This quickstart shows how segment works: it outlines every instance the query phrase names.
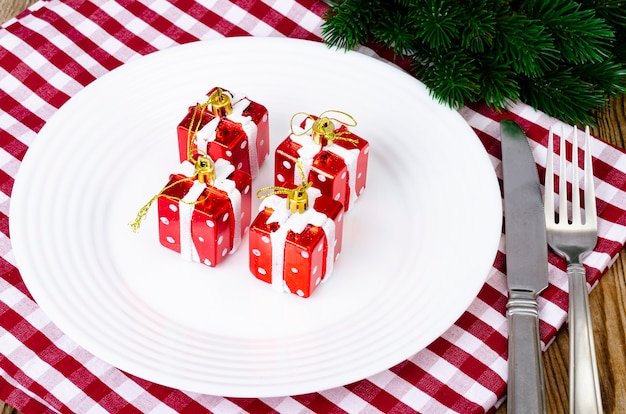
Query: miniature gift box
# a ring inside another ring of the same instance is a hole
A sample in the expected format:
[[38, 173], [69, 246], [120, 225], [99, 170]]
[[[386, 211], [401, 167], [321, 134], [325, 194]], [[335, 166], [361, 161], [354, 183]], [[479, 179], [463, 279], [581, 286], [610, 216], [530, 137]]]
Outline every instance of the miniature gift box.
[[323, 195], [330, 197], [342, 203], [346, 212], [350, 209], [356, 200], [364, 191], [366, 184], [369, 144], [366, 140], [349, 131], [346, 124], [341, 124], [338, 128], [324, 113], [319, 117], [307, 114], [306, 119], [298, 126], [292, 125], [292, 133], [277, 147], [275, 155], [275, 185], [279, 186], [295, 184], [299, 184], [300, 180], [296, 165], [297, 160], [301, 163], [308, 181], [315, 187], [320, 189]]
[[219, 88], [213, 88], [207, 95], [207, 99], [203, 102], [190, 107], [187, 114], [178, 126], [179, 155], [181, 162], [192, 157], [197, 153], [209, 155], [214, 160], [222, 158], [230, 161], [236, 169], [245, 171], [255, 178], [261, 165], [269, 154], [269, 135], [268, 112], [265, 107], [240, 95], [233, 95], [229, 91]]
[[250, 270], [258, 279], [271, 284], [276, 290], [289, 292], [305, 298], [310, 296], [320, 283], [327, 281], [333, 270], [334, 262], [341, 251], [343, 224], [343, 207], [341, 203], [321, 194], [319, 189], [300, 187], [286, 194], [273, 194], [263, 200], [258, 214], [251, 225], [249, 234]]
[[178, 172], [171, 175], [168, 183], [158, 196], [159, 238], [162, 245], [181, 254], [183, 258], [215, 267], [226, 258], [228, 254], [236, 251], [241, 244], [241, 240], [251, 221], [251, 176], [245, 172], [237, 169], [227, 160], [219, 159], [214, 162], [208, 157], [199, 157], [195, 164], [189, 161], [183, 161]]

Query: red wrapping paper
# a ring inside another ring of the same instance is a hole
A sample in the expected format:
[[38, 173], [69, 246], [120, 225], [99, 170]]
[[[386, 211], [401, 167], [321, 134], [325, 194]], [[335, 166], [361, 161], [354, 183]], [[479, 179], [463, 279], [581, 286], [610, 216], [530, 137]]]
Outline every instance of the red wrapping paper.
[[308, 192], [311, 207], [303, 214], [290, 212], [287, 208], [285, 195], [273, 195], [265, 199], [258, 214], [251, 225], [249, 234], [250, 270], [258, 279], [271, 284], [277, 291], [286, 291], [305, 298], [310, 296], [318, 286], [332, 274], [333, 263], [341, 251], [343, 224], [343, 207], [340, 202], [319, 194], [319, 189], [309, 188]]
[[[210, 105], [202, 110], [201, 105], [205, 102], [200, 102], [196, 105], [189, 107], [188, 112], [179, 124], [177, 129], [180, 162], [188, 159], [190, 153], [198, 152], [207, 154], [214, 160], [222, 158], [231, 162], [237, 169], [245, 171], [255, 178], [261, 166], [269, 153], [269, 118], [267, 109], [262, 105], [250, 100], [242, 95], [232, 93], [227, 90], [222, 89], [225, 94], [230, 97], [233, 110], [231, 114], [224, 116], [215, 116]], [[217, 88], [213, 88], [206, 95], [210, 96]]]
[[242, 238], [249, 226], [251, 218], [251, 176], [243, 171], [237, 170], [225, 160], [217, 160], [215, 163], [216, 177], [214, 185], [208, 185], [190, 178], [194, 173], [194, 165], [188, 161], [183, 161], [179, 173], [171, 175], [168, 183], [157, 199], [159, 223], [159, 240], [162, 245], [181, 254], [185, 259], [198, 262], [214, 268], [240, 247]]
[[304, 167], [305, 175], [312, 186], [321, 190], [322, 194], [341, 202], [344, 206], [345, 211], [349, 211], [356, 200], [363, 192], [366, 186], [367, 169], [369, 152], [369, 142], [353, 133], [344, 124], [335, 129], [335, 133], [342, 138], [330, 142], [324, 137], [319, 145], [314, 142], [311, 131], [304, 133], [318, 117], [310, 115], [301, 125], [302, 130], [291, 134], [278, 145], [275, 154], [275, 185], [280, 186], [297, 184], [301, 183], [301, 176], [296, 167], [298, 159]]

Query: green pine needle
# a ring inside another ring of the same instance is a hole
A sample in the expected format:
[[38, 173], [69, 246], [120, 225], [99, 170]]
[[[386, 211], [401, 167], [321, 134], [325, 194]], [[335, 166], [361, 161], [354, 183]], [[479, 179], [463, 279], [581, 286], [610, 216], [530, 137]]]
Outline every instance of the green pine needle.
[[376, 24], [376, 15], [384, 14], [384, 12], [376, 7], [374, 3], [366, 0], [354, 0], [340, 3], [329, 9], [325, 17], [326, 20], [322, 27], [322, 33], [328, 43], [348, 50], [353, 49], [359, 45], [366, 42], [370, 36], [370, 27]]
[[468, 101], [475, 101], [478, 97], [478, 93], [480, 89], [476, 76], [477, 72], [473, 66], [473, 59], [467, 55], [458, 50], [454, 50], [444, 54], [434, 57], [430, 66], [419, 66], [420, 73], [424, 83], [431, 86], [431, 94], [439, 101], [453, 107], [459, 107]]
[[558, 52], [554, 46], [551, 38], [539, 21], [519, 14], [514, 14], [499, 22], [499, 32], [494, 50], [501, 55], [502, 61], [511, 65], [516, 72], [527, 76], [536, 77], [555, 67], [558, 60]]
[[412, 15], [416, 20], [416, 29], [415, 36], [420, 39], [429, 47], [435, 49], [447, 49], [451, 47], [453, 43], [460, 39], [462, 28], [458, 23], [461, 9], [453, 6], [453, 4], [444, 0], [425, 0], [412, 7], [413, 11]]
[[579, 125], [594, 124], [593, 112], [604, 106], [606, 102], [603, 92], [573, 74], [567, 69], [561, 69], [538, 79], [527, 79], [522, 98], [525, 102], [570, 124]]

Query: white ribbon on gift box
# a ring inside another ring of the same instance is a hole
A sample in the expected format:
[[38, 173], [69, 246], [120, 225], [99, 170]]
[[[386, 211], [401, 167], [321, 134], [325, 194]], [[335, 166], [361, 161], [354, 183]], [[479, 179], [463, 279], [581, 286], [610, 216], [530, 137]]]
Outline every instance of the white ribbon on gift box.
[[322, 228], [327, 241], [328, 249], [326, 257], [326, 271], [324, 281], [332, 274], [334, 262], [334, 249], [336, 242], [336, 235], [335, 222], [325, 214], [314, 210], [313, 206], [316, 200], [321, 194], [320, 190], [310, 187], [307, 191], [310, 207], [303, 213], [292, 214], [286, 206], [286, 199], [277, 195], [272, 195], [264, 199], [260, 206], [260, 211], [267, 207], [273, 210], [266, 223], [277, 223], [281, 226], [274, 232], [270, 233], [270, 238], [272, 249], [272, 285], [275, 290], [281, 291], [288, 291], [283, 278], [285, 258], [284, 254], [287, 234], [290, 230], [298, 234], [302, 233], [308, 224]]
[[[232, 113], [226, 116], [230, 121], [241, 124], [245, 134], [248, 138], [246, 144], [248, 149], [248, 153], [250, 169], [250, 174], [253, 178], [257, 176], [259, 169], [259, 163], [257, 149], [257, 136], [258, 128], [256, 124], [251, 121], [251, 116], [243, 116], [243, 112], [250, 105], [250, 101], [243, 96], [231, 94], [225, 91], [222, 91], [230, 96], [232, 108]], [[219, 117], [215, 117], [198, 131], [196, 135], [196, 144], [201, 151], [208, 154], [208, 143], [216, 140], [216, 132], [220, 119]], [[211, 110], [210, 106], [207, 110]]]
[[[207, 188], [207, 185], [194, 179], [192, 186], [189, 191], [179, 202], [180, 238], [181, 252], [181, 256], [188, 260], [199, 262], [199, 255], [192, 238], [192, 215], [195, 208], [194, 202], [198, 200], [203, 191]], [[234, 166], [226, 160], [219, 159], [214, 162], [215, 172], [215, 178], [213, 186], [227, 194], [231, 204], [233, 212], [234, 227], [233, 242], [231, 253], [237, 250], [241, 243], [241, 221], [242, 199], [241, 192], [237, 189], [234, 181], [228, 178], [235, 170]], [[195, 165], [189, 161], [185, 161], [179, 166], [178, 174], [182, 174], [188, 177], [192, 177], [195, 173]]]
[[[294, 127], [295, 131], [290, 136], [291, 140], [302, 146], [297, 150], [302, 166], [305, 177], [307, 177], [312, 167], [313, 159], [322, 149], [323, 145], [314, 143], [311, 131], [304, 135], [304, 131], [312, 127], [313, 120], [307, 118], [304, 129], [298, 127]], [[350, 193], [348, 205], [343, 208], [347, 211], [358, 196], [356, 189], [357, 164], [360, 150], [357, 148], [351, 150], [333, 143], [323, 147], [323, 149], [333, 153], [343, 159], [347, 167]], [[302, 180], [300, 172], [294, 168], [294, 184], [300, 184]]]

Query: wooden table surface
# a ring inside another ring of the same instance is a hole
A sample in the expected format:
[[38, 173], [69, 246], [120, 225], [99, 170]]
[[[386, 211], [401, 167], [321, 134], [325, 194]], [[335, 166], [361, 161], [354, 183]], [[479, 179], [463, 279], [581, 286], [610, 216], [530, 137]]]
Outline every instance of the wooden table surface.
[[[603, 404], [606, 413], [626, 413], [626, 251], [624, 249], [608, 272], [590, 294], [590, 300]], [[547, 391], [548, 413], [566, 413], [568, 409], [568, 332], [565, 326], [544, 355], [544, 363]], [[626, 148], [626, 100], [623, 96], [611, 100], [609, 107], [597, 116], [598, 125], [593, 134], [621, 148]], [[37, 1], [35, 0], [0, 0], [0, 23], [3, 23]], [[17, 412], [0, 401], [0, 414], [13, 414]], [[505, 403], [496, 414], [506, 413]]]

